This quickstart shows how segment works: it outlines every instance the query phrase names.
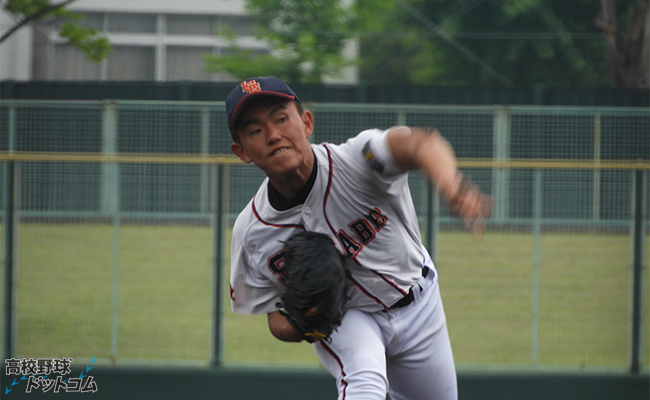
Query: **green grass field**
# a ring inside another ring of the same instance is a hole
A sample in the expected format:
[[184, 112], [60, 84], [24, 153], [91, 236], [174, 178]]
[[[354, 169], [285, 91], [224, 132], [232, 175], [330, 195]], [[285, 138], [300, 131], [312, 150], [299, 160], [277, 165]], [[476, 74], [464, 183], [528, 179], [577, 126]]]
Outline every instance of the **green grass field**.
[[[111, 359], [113, 344], [113, 276], [118, 265], [118, 288], [116, 350], [117, 362], [159, 361], [208, 363], [211, 354], [212, 298], [213, 273], [211, 265], [211, 229], [206, 227], [124, 225], [119, 229], [119, 246], [114, 249], [112, 225], [91, 224], [23, 224], [18, 228], [17, 354], [21, 357], [98, 357], [106, 362]], [[488, 233], [480, 244], [468, 233], [444, 233], [440, 234], [437, 266], [456, 361], [459, 366], [509, 366], [532, 365], [534, 359], [538, 366], [622, 368], [629, 362], [630, 238], [626, 235], [610, 235], [555, 233], [542, 235], [539, 271], [539, 311], [535, 334], [533, 316], [534, 290], [533, 236], [520, 233]], [[240, 316], [230, 312], [227, 259], [223, 277], [223, 310], [224, 363], [234, 363], [319, 365], [308, 344], [288, 344], [277, 341], [268, 332], [265, 316]], [[648, 323], [644, 327], [644, 366], [648, 366]], [[644, 293], [648, 294], [649, 280], [646, 272]], [[643, 321], [648, 321], [648, 306]], [[535, 352], [532, 337], [537, 337]], [[646, 239], [646, 255], [650, 246]]]

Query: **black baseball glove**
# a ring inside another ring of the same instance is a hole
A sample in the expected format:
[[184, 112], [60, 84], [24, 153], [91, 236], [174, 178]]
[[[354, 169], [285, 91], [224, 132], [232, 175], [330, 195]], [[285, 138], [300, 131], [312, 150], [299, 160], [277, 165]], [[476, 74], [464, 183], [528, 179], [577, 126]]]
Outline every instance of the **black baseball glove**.
[[345, 306], [348, 299], [347, 294], [349, 283], [345, 266], [345, 259], [337, 250], [332, 240], [326, 235], [313, 232], [302, 232], [287, 240], [284, 252], [285, 290], [281, 297], [280, 311], [288, 320], [296, 332], [300, 334], [303, 339], [311, 343], [328, 338], [332, 332], [340, 323], [345, 311]]

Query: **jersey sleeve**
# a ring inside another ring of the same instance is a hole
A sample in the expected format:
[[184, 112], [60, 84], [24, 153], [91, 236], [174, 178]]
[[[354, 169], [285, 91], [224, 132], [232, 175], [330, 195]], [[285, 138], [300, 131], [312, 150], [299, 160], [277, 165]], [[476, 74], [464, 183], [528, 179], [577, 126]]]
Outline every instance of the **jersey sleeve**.
[[371, 129], [363, 131], [340, 146], [341, 162], [348, 164], [348, 170], [357, 173], [371, 177], [386, 184], [391, 185], [397, 180], [401, 179], [407, 176], [407, 171], [402, 170], [396, 162], [390, 149], [387, 139], [388, 130]]
[[231, 274], [230, 278], [231, 306], [233, 311], [240, 314], [259, 314], [268, 313], [277, 310], [276, 304], [280, 301], [280, 292], [277, 286], [255, 268], [251, 261], [249, 254], [245, 246], [245, 233], [236, 222], [233, 232], [233, 236], [231, 252]]
[[362, 145], [361, 152], [365, 161], [371, 168], [381, 175], [387, 178], [394, 177], [406, 173], [397, 164], [390, 149], [387, 139], [388, 130], [381, 131], [379, 130], [371, 130], [362, 132], [358, 135], [359, 143], [357, 146]]

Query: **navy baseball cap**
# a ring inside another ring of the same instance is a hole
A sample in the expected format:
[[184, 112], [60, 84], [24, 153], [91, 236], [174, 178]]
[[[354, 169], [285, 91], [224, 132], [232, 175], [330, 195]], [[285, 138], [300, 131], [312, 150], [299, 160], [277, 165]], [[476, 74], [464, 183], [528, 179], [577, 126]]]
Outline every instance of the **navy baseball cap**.
[[251, 100], [263, 96], [275, 96], [292, 100], [300, 101], [296, 95], [289, 86], [279, 79], [274, 77], [257, 77], [245, 80], [233, 89], [226, 100], [226, 109], [228, 120], [229, 129], [234, 140], [237, 141], [237, 135], [235, 131], [235, 123], [240, 113]]

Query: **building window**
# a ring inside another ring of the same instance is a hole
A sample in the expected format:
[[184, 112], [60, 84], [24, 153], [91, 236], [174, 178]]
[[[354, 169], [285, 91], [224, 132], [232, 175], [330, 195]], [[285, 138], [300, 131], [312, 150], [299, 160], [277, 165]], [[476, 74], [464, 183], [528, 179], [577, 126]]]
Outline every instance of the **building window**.
[[115, 13], [107, 13], [107, 28], [109, 32], [134, 33], [155, 33], [157, 29], [156, 26], [156, 16], [149, 14], [137, 14]]
[[131, 46], [113, 46], [113, 50], [108, 59], [108, 80], [146, 81], [150, 81], [154, 80], [155, 62], [155, 52], [153, 47]]
[[243, 16], [227, 16], [223, 15], [221, 16], [217, 16], [218, 20], [218, 26], [219, 30], [225, 30], [234, 34], [243, 36], [250, 35], [254, 35], [256, 24], [253, 20], [247, 17]]
[[217, 15], [213, 16], [195, 15], [167, 15], [167, 33], [172, 34], [207, 35], [216, 35], [222, 30], [242, 36], [249, 36], [254, 34], [256, 23], [251, 19], [245, 16], [235, 16]]
[[204, 62], [201, 56], [204, 53], [211, 53], [212, 49], [207, 47], [168, 46], [166, 52], [166, 75], [167, 80], [191, 80], [210, 81], [211, 75], [203, 71]]
[[216, 32], [216, 27], [213, 22], [214, 18], [211, 16], [187, 15], [167, 15], [167, 33], [172, 34], [208, 35], [214, 35]]
[[101, 32], [104, 30], [104, 13], [78, 13], [83, 15], [83, 19], [79, 20], [74, 20], [67, 18], [63, 17], [55, 19], [55, 28], [57, 31], [66, 23], [71, 22], [77, 25], [90, 29], [95, 29]]
[[222, 30], [241, 36], [251, 36], [257, 24], [245, 15], [158, 14], [105, 12], [87, 12], [82, 20], [73, 22], [88, 28], [95, 29], [110, 40], [113, 48], [107, 59], [100, 63], [88, 62], [80, 50], [65, 43], [56, 33], [69, 19], [58, 17], [36, 23], [38, 34], [33, 37], [32, 74], [33, 79], [54, 80], [114, 80], [135, 81], [174, 80], [218, 81], [235, 79], [226, 73], [210, 74], [203, 71], [204, 65], [202, 54], [228, 54], [228, 48], [215, 36]]
[[101, 77], [101, 64], [99, 63], [86, 60], [85, 55], [77, 48], [66, 44], [64, 45], [56, 45], [54, 53], [54, 80], [99, 80]]

